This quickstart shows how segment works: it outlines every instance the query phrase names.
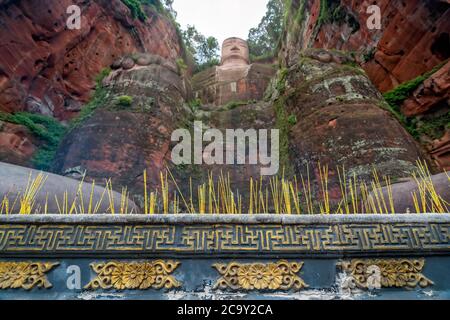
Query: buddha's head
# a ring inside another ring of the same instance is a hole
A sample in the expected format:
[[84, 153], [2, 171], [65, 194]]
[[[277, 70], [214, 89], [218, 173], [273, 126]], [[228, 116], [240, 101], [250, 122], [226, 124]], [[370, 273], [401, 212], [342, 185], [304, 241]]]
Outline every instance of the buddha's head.
[[229, 38], [224, 41], [222, 46], [222, 50], [221, 65], [224, 66], [230, 66], [237, 65], [235, 66], [245, 65], [249, 65], [249, 50], [248, 45], [246, 41], [239, 38], [233, 37], [234, 38]]

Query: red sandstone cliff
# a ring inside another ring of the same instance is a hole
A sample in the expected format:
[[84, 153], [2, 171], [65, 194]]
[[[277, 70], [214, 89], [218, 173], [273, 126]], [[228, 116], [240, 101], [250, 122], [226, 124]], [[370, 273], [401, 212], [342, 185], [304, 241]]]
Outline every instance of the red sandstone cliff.
[[[409, 124], [413, 123], [416, 134], [422, 144], [428, 151], [436, 166], [442, 169], [450, 169], [450, 133], [449, 125], [444, 123], [450, 114], [449, 100], [450, 96], [449, 75], [449, 64], [444, 62], [450, 58], [450, 0], [411, 0], [407, 1], [393, 0], [362, 1], [346, 0], [337, 1], [325, 0], [292, 0], [288, 7], [287, 22], [280, 47], [280, 57], [283, 65], [288, 67], [297, 63], [302, 50], [312, 47], [316, 48], [335, 49], [351, 52], [364, 69], [371, 80], [380, 91], [385, 92], [427, 73], [438, 65], [443, 64], [440, 70], [427, 79], [402, 103], [398, 107]], [[369, 5], [378, 5], [381, 10], [381, 29], [370, 30], [366, 24], [370, 14], [366, 12]]]
[[[283, 46], [286, 50], [283, 54], [284, 59], [289, 63], [295, 59], [295, 53], [301, 49], [311, 47], [358, 52], [364, 61], [363, 66], [373, 83], [383, 92], [389, 90], [430, 70], [441, 62], [450, 57], [450, 5], [448, 0], [410, 0], [406, 1], [394, 0], [361, 1], [349, 0], [334, 1], [328, 0], [293, 0], [291, 4], [288, 25], [291, 29], [296, 28], [297, 34], [292, 31]], [[374, 4], [380, 6], [382, 17], [382, 28], [378, 30], [369, 30], [366, 24], [368, 18], [367, 7]], [[304, 5], [304, 14], [299, 12]], [[326, 8], [320, 8], [325, 4]], [[288, 27], [285, 33], [289, 33]]]
[[[119, 0], [84, 1], [80, 0], [26, 0], [8, 1], [2, 0], [0, 4], [0, 90], [0, 112], [27, 111], [50, 115], [62, 120], [70, 118], [79, 111], [83, 103], [88, 102], [96, 75], [105, 67], [109, 66], [116, 59], [128, 53], [145, 52], [156, 54], [166, 58], [174, 60], [181, 55], [181, 47], [175, 27], [171, 21], [146, 6], [147, 21], [143, 22], [138, 19], [133, 19], [129, 9]], [[66, 12], [68, 5], [77, 4], [81, 9], [81, 30], [67, 30], [66, 21], [69, 16]]]

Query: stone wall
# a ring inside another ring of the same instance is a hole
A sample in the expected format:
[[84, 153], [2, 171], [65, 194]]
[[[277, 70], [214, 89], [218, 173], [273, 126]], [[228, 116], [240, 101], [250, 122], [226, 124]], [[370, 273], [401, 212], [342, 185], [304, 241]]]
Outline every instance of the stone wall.
[[[0, 250], [3, 254], [0, 260], [0, 299], [72, 299], [77, 300], [106, 299], [199, 299], [203, 300], [232, 299], [237, 300], [260, 299], [448, 299], [450, 290], [450, 280], [448, 273], [450, 247], [448, 231], [450, 221], [448, 215], [420, 215], [386, 216], [382, 215], [346, 216], [285, 216], [265, 215], [243, 216], [105, 216], [92, 215], [88, 216], [16, 216], [0, 217]], [[34, 254], [39, 249], [39, 258]]]

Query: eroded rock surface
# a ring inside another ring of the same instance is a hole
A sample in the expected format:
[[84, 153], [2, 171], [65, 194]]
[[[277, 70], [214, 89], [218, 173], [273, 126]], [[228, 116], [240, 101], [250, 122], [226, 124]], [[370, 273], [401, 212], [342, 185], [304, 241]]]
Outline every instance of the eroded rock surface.
[[[0, 111], [10, 112], [17, 111], [28, 111], [56, 117], [60, 119], [70, 119], [79, 112], [83, 104], [88, 101], [95, 84], [95, 78], [103, 68], [110, 65], [116, 59], [128, 53], [139, 52], [148, 52], [174, 60], [181, 55], [181, 47], [176, 30], [171, 21], [148, 6], [144, 6], [148, 17], [145, 22], [138, 19], [133, 19], [129, 9], [119, 0], [101, 0], [97, 1], [67, 0], [21, 0], [19, 1], [1, 1], [0, 20], [2, 24], [0, 31]], [[81, 30], [67, 30], [66, 21], [70, 16], [65, 12], [70, 5], [78, 5], [81, 9]]]
[[31, 159], [33, 155], [42, 142], [31, 133], [27, 127], [2, 121], [0, 119], [0, 159], [5, 162], [17, 164], [25, 166], [31, 166]]
[[341, 53], [314, 49], [309, 49], [302, 52], [299, 62], [286, 70], [279, 86], [283, 88], [282, 95], [278, 100], [279, 108], [285, 108], [287, 115], [296, 115], [297, 122], [289, 131], [289, 149], [291, 162], [297, 174], [307, 176], [307, 165], [310, 164], [313, 180], [320, 181], [318, 162], [323, 166], [328, 165], [330, 169], [330, 179], [331, 197], [340, 198], [337, 167], [345, 168], [350, 176], [354, 174], [365, 181], [371, 179], [373, 167], [384, 175], [398, 178], [408, 176], [415, 168], [415, 161], [421, 157], [420, 149], [414, 140], [388, 111], [383, 110], [384, 101], [380, 93], [372, 84], [363, 70], [351, 64], [351, 57]]
[[[282, 56], [289, 65], [295, 62], [301, 50], [311, 47], [361, 52], [361, 61], [369, 77], [376, 87], [383, 92], [387, 91], [430, 70], [441, 62], [450, 57], [450, 41], [449, 37], [450, 23], [450, 5], [448, 1], [440, 0], [411, 0], [407, 1], [393, 0], [371, 1], [367, 0], [359, 1], [344, 0], [338, 1], [324, 0], [293, 0], [289, 9], [288, 22]], [[367, 13], [367, 8], [372, 5], [377, 5], [381, 8], [382, 22], [382, 28], [370, 30], [366, 23], [371, 14]]]
[[111, 177], [114, 187], [128, 186], [135, 194], [143, 194], [143, 175], [144, 169], [148, 169], [148, 180], [153, 183], [158, 184], [160, 171], [165, 169], [166, 161], [170, 160], [170, 138], [173, 131], [182, 125], [182, 121], [186, 119], [186, 111], [183, 104], [186, 98], [186, 89], [185, 84], [176, 67], [171, 61], [148, 55], [141, 55], [134, 60], [141, 60], [140, 65], [136, 64], [130, 69], [122, 67], [116, 70], [103, 82], [107, 95], [90, 117], [78, 127], [72, 130], [63, 141], [57, 155], [54, 170], [61, 174], [70, 172], [72, 168], [80, 166], [87, 174], [87, 180], [102, 181]]

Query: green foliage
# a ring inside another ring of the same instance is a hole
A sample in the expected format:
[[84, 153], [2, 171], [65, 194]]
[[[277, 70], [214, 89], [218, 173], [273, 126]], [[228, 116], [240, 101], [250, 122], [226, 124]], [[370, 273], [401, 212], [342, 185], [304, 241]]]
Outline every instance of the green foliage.
[[284, 98], [281, 98], [275, 101], [274, 108], [276, 116], [276, 127], [279, 131], [279, 139], [280, 167], [284, 168], [287, 175], [291, 174], [292, 168], [292, 163], [289, 157], [289, 133], [292, 126], [289, 122], [285, 108], [285, 102]]
[[183, 40], [187, 50], [194, 58], [196, 66], [195, 72], [199, 72], [205, 70], [205, 69], [219, 64], [219, 44], [216, 38], [212, 37], [207, 37], [203, 35], [193, 26], [188, 25], [186, 31], [181, 31]]
[[360, 25], [357, 19], [352, 15], [346, 11], [344, 7], [340, 3], [340, 1], [328, 0], [320, 0], [320, 12], [317, 24], [319, 27], [327, 23], [336, 23], [340, 24], [347, 23], [352, 29], [352, 34], [360, 29]]
[[320, 11], [318, 20], [318, 24], [319, 26], [324, 24], [328, 22], [329, 20], [328, 5], [328, 1], [326, 0], [321, 0], [320, 3]]
[[373, 48], [371, 48], [368, 52], [364, 53], [362, 57], [363, 57], [363, 61], [366, 62], [370, 61], [375, 57], [376, 49], [374, 46]]
[[102, 85], [103, 79], [109, 75], [111, 71], [109, 68], [105, 68], [95, 77], [96, 81], [96, 88], [89, 103], [84, 106], [81, 110], [76, 118], [72, 119], [69, 125], [69, 129], [72, 130], [79, 126], [89, 118], [99, 106], [101, 106], [105, 104], [108, 93], [106, 89]]
[[146, 21], [148, 17], [144, 10], [143, 11], [142, 5], [146, 5], [154, 8], [157, 12], [162, 13], [167, 13], [171, 16], [175, 16], [176, 12], [172, 9], [173, 0], [164, 0], [162, 3], [161, 0], [121, 0], [130, 10], [132, 15], [134, 19], [138, 19], [142, 21]]
[[201, 64], [197, 64], [195, 69], [194, 72], [196, 73], [201, 72], [212, 67], [220, 65], [220, 63], [219, 59], [213, 59], [209, 61]]
[[146, 14], [143, 10], [141, 6], [142, 5], [142, 1], [138, 0], [122, 0], [123, 3], [129, 8], [134, 19], [138, 19], [142, 21], [144, 21], [147, 19], [147, 15]]
[[129, 107], [131, 106], [133, 102], [133, 98], [132, 97], [127, 95], [123, 95], [123, 96], [118, 97], [117, 102], [118, 105], [124, 107]]
[[28, 113], [26, 112], [21, 112], [13, 114], [8, 114], [0, 112], [0, 120], [16, 124], [22, 125], [28, 128], [33, 135], [41, 140], [43, 144], [33, 157], [32, 162], [37, 169], [44, 170], [48, 170], [55, 155], [60, 142], [66, 132], [66, 128], [62, 125], [54, 118], [42, 115]]
[[267, 10], [265, 15], [257, 27], [253, 28], [249, 31], [248, 40], [250, 55], [257, 59], [257, 57], [261, 57], [274, 56], [277, 45], [283, 30], [283, 14], [285, 10], [283, 0], [270, 0], [267, 5]]
[[392, 106], [399, 107], [401, 103], [409, 97], [411, 93], [421, 85], [427, 78], [424, 76], [420, 76], [412, 80], [404, 83], [400, 85], [394, 89], [384, 94], [385, 100]]
[[288, 121], [290, 125], [296, 125], [297, 123], [297, 119], [296, 115], [293, 115], [293, 114], [289, 116], [287, 120]]
[[95, 77], [95, 81], [97, 85], [97, 87], [101, 86], [104, 79], [108, 76], [109, 76], [112, 71], [109, 67], [107, 68], [102, 69], [100, 73]]
[[223, 109], [226, 110], [232, 110], [238, 107], [247, 105], [251, 103], [253, 101], [231, 101], [225, 105]]
[[188, 68], [188, 67], [185, 62], [182, 58], [178, 58], [176, 61], [178, 69], [181, 74], [185, 73]]
[[384, 94], [384, 97], [388, 105], [387, 108], [403, 125], [411, 135], [415, 137], [416, 139], [419, 138], [419, 134], [416, 128], [416, 121], [413, 121], [413, 119], [405, 117], [401, 112], [400, 108], [403, 101], [407, 99], [415, 89], [416, 89], [428, 78], [424, 76], [420, 76], [412, 80], [404, 83], [400, 85], [394, 89]]
[[288, 73], [288, 69], [286, 68], [282, 68], [279, 72], [276, 88], [279, 92], [281, 94], [283, 94], [285, 92], [286, 88], [286, 78]]
[[273, 52], [269, 52], [271, 53], [264, 54], [260, 56], [256, 56], [252, 54], [250, 54], [250, 61], [253, 63], [261, 62], [262, 61], [271, 60], [275, 57]]
[[427, 136], [432, 139], [439, 139], [444, 135], [446, 130], [450, 129], [450, 112], [448, 112], [444, 115], [431, 119], [424, 118], [417, 122], [417, 131], [420, 136]]
[[425, 135], [433, 139], [439, 138], [443, 135], [445, 128], [449, 126], [450, 120], [450, 113], [435, 119], [430, 119], [424, 118], [419, 120], [415, 117], [405, 117], [401, 112], [400, 108], [403, 102], [426, 80], [443, 66], [447, 62], [443, 62], [435, 67], [430, 71], [416, 78], [406, 82], [398, 86], [394, 89], [384, 94], [384, 97], [387, 103], [386, 109], [393, 113], [396, 117], [403, 125], [411, 135], [412, 135], [417, 139], [421, 136]]
[[189, 100], [188, 104], [190, 108], [193, 112], [197, 111], [200, 106], [202, 105], [202, 101], [198, 98], [195, 99], [190, 101]]
[[91, 116], [98, 107], [104, 105], [105, 102], [107, 97], [107, 93], [106, 89], [100, 87], [96, 89], [90, 102], [83, 107], [77, 117], [72, 120], [70, 124], [70, 130], [71, 130], [77, 127], [87, 120], [87, 119], [91, 117]]

